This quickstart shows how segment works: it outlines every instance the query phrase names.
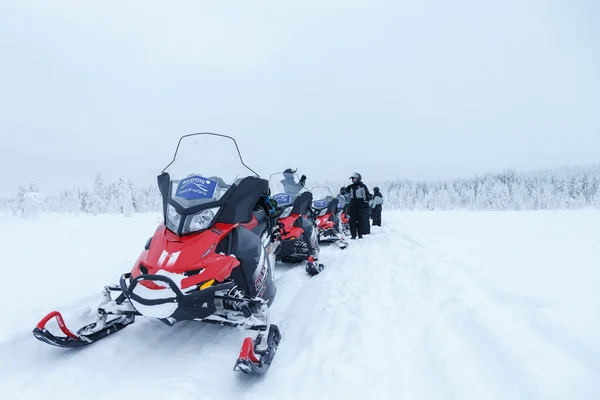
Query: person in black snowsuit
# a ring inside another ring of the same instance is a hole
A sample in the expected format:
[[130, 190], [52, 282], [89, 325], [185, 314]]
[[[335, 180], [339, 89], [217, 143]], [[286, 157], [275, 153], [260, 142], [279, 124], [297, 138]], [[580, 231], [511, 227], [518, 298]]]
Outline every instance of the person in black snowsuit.
[[371, 205], [372, 199], [373, 198], [372, 194], [369, 194], [367, 200], [367, 201], [364, 205], [364, 210], [363, 215], [364, 219], [363, 224], [363, 232], [362, 230], [363, 235], [368, 234], [370, 234], [371, 222], [371, 215], [372, 209]]
[[374, 191], [372, 203], [372, 210], [371, 217], [373, 221], [373, 225], [381, 227], [381, 218], [383, 199], [382, 195], [380, 191], [379, 187], [374, 187], [373, 190]]
[[348, 212], [351, 235], [351, 239], [356, 239], [357, 234], [360, 239], [366, 230], [364, 225], [365, 221], [365, 217], [368, 207], [368, 200], [371, 195], [366, 185], [362, 182], [362, 178], [360, 174], [355, 172], [350, 177], [353, 183], [346, 187], [346, 191], [349, 196], [350, 204]]

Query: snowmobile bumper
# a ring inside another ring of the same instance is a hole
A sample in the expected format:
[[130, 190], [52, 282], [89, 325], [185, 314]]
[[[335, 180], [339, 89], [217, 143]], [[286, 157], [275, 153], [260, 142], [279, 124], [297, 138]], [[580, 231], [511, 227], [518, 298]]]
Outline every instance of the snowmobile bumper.
[[[174, 281], [167, 277], [162, 275], [155, 275], [149, 274], [141, 275], [135, 278], [131, 278], [131, 273], [126, 273], [120, 276], [120, 284], [122, 292], [126, 297], [142, 304], [150, 306], [173, 302], [183, 303], [192, 301], [197, 302], [202, 299], [214, 297], [216, 292], [222, 290], [228, 290], [234, 287], [234, 283], [230, 282], [222, 283], [208, 287], [208, 288], [187, 294], [184, 294]], [[138, 295], [133, 292], [136, 286], [143, 280], [157, 281], [165, 283], [175, 295], [176, 297], [152, 299], [147, 299]], [[130, 280], [131, 284], [127, 287], [127, 280]]]
[[[232, 282], [220, 283], [202, 290], [198, 290], [185, 295], [173, 280], [163, 275], [141, 275], [131, 279], [131, 273], [122, 274], [120, 280], [121, 290], [125, 296], [131, 301], [147, 306], [155, 306], [170, 303], [178, 303], [182, 305], [193, 303], [204, 309], [206, 316], [215, 313], [215, 302], [214, 304], [215, 293], [221, 290], [227, 290], [231, 289], [236, 285]], [[134, 291], [136, 287], [140, 282], [145, 281], [164, 282], [175, 296], [163, 298], [148, 299], [138, 295]], [[129, 286], [127, 284], [127, 279], [131, 282]]]
[[291, 239], [282, 240], [280, 246], [277, 251], [276, 255], [277, 259], [285, 263], [295, 263], [302, 262], [308, 260], [310, 253], [307, 246], [301, 238], [293, 238]]
[[[190, 320], [200, 320], [204, 322], [222, 325], [239, 326], [241, 322], [230, 322], [219, 319], [213, 321], [210, 317], [223, 308], [240, 312], [248, 319], [259, 310], [264, 301], [258, 298], [254, 299], [242, 297], [235, 297], [224, 294], [235, 287], [235, 282], [218, 283], [202, 289], [197, 288], [188, 293], [184, 293], [173, 280], [165, 276], [148, 274], [132, 278], [130, 273], [121, 275], [120, 282], [121, 290], [123, 294], [140, 314], [149, 317], [157, 318], [170, 326], [169, 319], [177, 321]], [[163, 292], [171, 297], [155, 298], [145, 298], [135, 293], [136, 286], [143, 280], [165, 283], [165, 290], [149, 290], [156, 292]], [[166, 305], [166, 311], [159, 310]], [[157, 315], [156, 312], [165, 312], [161, 315]], [[259, 330], [260, 326], [253, 328]]]
[[[172, 279], [162, 275], [144, 274], [131, 279], [131, 272], [121, 275], [120, 284], [122, 293], [142, 315], [159, 318], [172, 318], [179, 320], [204, 319], [215, 313], [217, 309], [215, 302], [216, 298], [238, 302], [242, 299], [217, 294], [217, 292], [228, 291], [235, 286], [234, 282], [219, 283], [202, 289], [198, 288], [188, 293], [184, 293]], [[146, 298], [134, 292], [136, 288], [143, 280], [149, 280], [163, 287], [163, 289], [147, 291], [170, 297], [152, 298]], [[161, 306], [165, 311], [165, 315], [156, 315], [155, 312], [161, 312]], [[163, 307], [166, 305], [171, 307]]]

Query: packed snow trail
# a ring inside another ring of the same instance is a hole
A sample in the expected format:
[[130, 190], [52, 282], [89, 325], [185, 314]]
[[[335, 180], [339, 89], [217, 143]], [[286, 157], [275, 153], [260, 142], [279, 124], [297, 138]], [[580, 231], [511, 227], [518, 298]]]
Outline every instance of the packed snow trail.
[[[301, 267], [277, 266], [278, 295], [273, 305], [273, 320], [281, 329], [282, 339], [271, 368], [265, 377], [250, 377], [231, 371], [245, 333], [235, 329], [191, 322], [170, 327], [142, 318], [121, 332], [78, 352], [53, 348], [36, 341], [30, 333], [45, 304], [44, 313], [60, 306], [51, 299], [67, 300], [68, 296], [51, 295], [52, 285], [47, 283], [44, 293], [28, 293], [29, 309], [12, 301], [25, 315], [12, 314], [16, 329], [0, 343], [0, 390], [6, 398], [35, 398], [59, 392], [61, 398], [196, 399], [249, 399], [364, 398], [399, 399], [600, 399], [600, 346], [590, 340], [600, 325], [589, 323], [590, 336], [576, 332], [546, 311], [562, 300], [515, 294], [512, 287], [495, 285], [495, 280], [484, 277], [484, 258], [474, 267], [467, 243], [460, 241], [460, 227], [440, 226], [455, 233], [452, 253], [415, 221], [407, 226], [407, 215], [421, 221], [441, 217], [387, 212], [384, 216], [384, 228], [373, 227], [373, 233], [342, 251], [332, 246], [323, 248], [321, 260], [327, 267], [320, 275], [310, 278]], [[74, 327], [89, 321], [104, 282], [94, 275], [94, 268], [84, 268], [73, 262], [74, 271], [63, 271], [58, 264], [53, 272], [55, 279], [69, 281], [69, 273], [78, 273], [76, 280], [89, 280], [98, 286], [80, 302], [84, 305], [66, 310], [67, 323]], [[600, 261], [598, 252], [583, 246], [567, 250], [591, 256], [581, 268]], [[515, 270], [528, 277], [523, 265], [507, 265], [493, 276], [499, 280]], [[588, 321], [600, 305], [597, 293], [587, 305], [592, 312], [579, 311]], [[135, 257], [107, 269], [120, 272], [128, 270]], [[467, 222], [480, 216], [468, 213], [458, 217], [458, 222]], [[152, 229], [128, 240], [143, 243]], [[70, 245], [86, 248], [85, 237], [77, 237]], [[484, 242], [492, 233], [477, 231], [478, 237]], [[595, 213], [588, 224], [600, 223], [600, 213]], [[576, 235], [581, 226], [573, 222], [570, 233]], [[83, 231], [91, 219], [80, 218]], [[155, 221], [144, 221], [142, 225], [153, 226]], [[8, 323], [1, 330], [8, 332]]]
[[[319, 388], [314, 394], [325, 398], [358, 398], [366, 396], [374, 398], [446, 399], [549, 399], [598, 398], [598, 356], [592, 366], [557, 345], [525, 318], [532, 311], [528, 305], [500, 298], [472, 278], [404, 234], [405, 229], [391, 227], [367, 237], [363, 242], [354, 243], [321, 280], [296, 297], [298, 312], [287, 316], [283, 336], [299, 345], [291, 347], [281, 346], [279, 358], [265, 381], [274, 397], [304, 392], [308, 388]], [[293, 360], [287, 368], [275, 368], [283, 359]], [[263, 388], [254, 388], [252, 398], [260, 399]]]

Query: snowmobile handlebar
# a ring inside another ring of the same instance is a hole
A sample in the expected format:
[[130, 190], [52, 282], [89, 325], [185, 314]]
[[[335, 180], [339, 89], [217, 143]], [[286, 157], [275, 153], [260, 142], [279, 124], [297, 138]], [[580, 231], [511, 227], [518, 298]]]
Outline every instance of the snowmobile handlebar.
[[284, 223], [278, 221], [277, 224], [277, 225], [280, 229], [282, 231], [283, 235], [287, 235], [288, 233], [285, 229], [285, 224], [282, 224]]

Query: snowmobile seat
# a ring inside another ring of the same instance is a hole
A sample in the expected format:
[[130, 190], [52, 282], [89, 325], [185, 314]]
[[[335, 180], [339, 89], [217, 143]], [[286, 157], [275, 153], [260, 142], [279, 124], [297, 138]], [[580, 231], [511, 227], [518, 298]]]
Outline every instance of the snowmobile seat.
[[339, 200], [336, 198], [334, 198], [328, 203], [327, 208], [327, 213], [331, 213], [336, 214], [337, 212]]
[[291, 213], [294, 214], [302, 214], [300, 215], [308, 214], [311, 208], [312, 203], [313, 199], [313, 196], [311, 192], [303, 192], [295, 199], [293, 207]]
[[233, 193], [227, 201], [222, 210], [219, 218], [219, 222], [227, 223], [231, 224], [236, 223], [249, 223], [253, 218], [254, 209], [262, 194], [267, 193], [269, 188], [267, 180], [256, 177], [246, 177], [239, 182]]

